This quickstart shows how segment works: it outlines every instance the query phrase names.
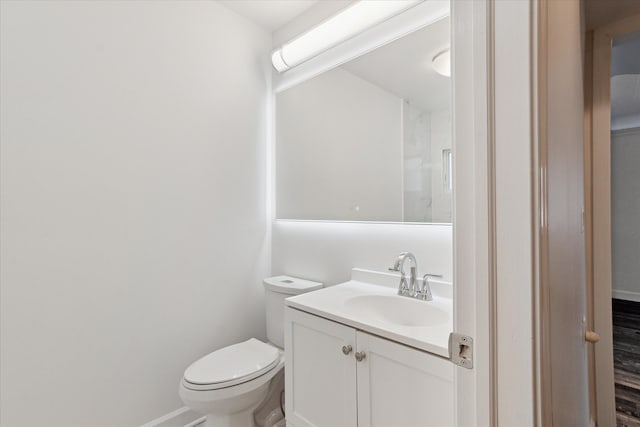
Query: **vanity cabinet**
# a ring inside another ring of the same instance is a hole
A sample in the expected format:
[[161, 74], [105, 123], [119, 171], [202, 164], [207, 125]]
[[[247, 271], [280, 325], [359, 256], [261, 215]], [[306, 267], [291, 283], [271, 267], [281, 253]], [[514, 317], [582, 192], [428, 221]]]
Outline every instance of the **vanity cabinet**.
[[285, 369], [286, 415], [288, 427], [441, 427], [453, 425], [453, 365], [446, 359], [313, 315], [288, 307], [285, 313]]

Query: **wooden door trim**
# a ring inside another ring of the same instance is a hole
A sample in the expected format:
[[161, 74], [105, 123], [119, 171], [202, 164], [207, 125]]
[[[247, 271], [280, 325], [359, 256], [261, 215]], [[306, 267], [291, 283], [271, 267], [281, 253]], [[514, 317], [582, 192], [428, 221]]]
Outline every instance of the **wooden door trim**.
[[[593, 120], [592, 115], [593, 93], [593, 51], [594, 35], [592, 30], [585, 33], [584, 80], [584, 146], [583, 150], [584, 184], [584, 199], [585, 257], [587, 293], [587, 329], [595, 332], [594, 319], [593, 269], [593, 239], [592, 235], [593, 225], [592, 212], [593, 206], [591, 185], [592, 181], [592, 160], [591, 139]], [[591, 425], [595, 426], [597, 418], [596, 378], [595, 359], [595, 346], [591, 345], [588, 350], [589, 400]]]
[[534, 40], [537, 45], [534, 49], [533, 86], [534, 93], [531, 98], [538, 104], [533, 109], [533, 161], [532, 170], [534, 174], [533, 184], [534, 206], [534, 281], [534, 347], [535, 407], [535, 426], [552, 426], [552, 403], [550, 337], [550, 297], [548, 256], [549, 252], [546, 216], [542, 214], [547, 211], [548, 199], [547, 171], [548, 167], [547, 109], [548, 97], [548, 82], [547, 78], [548, 56], [547, 44], [548, 40], [548, 7], [547, 0], [540, 0], [538, 4], [538, 8], [536, 16], [537, 36]]

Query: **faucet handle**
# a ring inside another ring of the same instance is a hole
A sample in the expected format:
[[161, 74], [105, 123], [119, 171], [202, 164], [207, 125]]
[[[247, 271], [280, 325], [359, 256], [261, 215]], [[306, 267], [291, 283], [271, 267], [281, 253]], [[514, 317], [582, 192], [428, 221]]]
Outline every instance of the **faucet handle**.
[[422, 286], [418, 293], [418, 298], [425, 301], [432, 301], [433, 297], [428, 280], [430, 278], [442, 278], [442, 275], [432, 274], [427, 273], [423, 277], [423, 281]]

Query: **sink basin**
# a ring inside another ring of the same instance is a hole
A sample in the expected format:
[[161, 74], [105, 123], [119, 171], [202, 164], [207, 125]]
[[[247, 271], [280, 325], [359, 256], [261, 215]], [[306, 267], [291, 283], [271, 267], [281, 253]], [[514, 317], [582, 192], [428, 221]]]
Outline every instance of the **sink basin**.
[[354, 270], [354, 279], [337, 285], [290, 297], [285, 300], [287, 307], [328, 319], [352, 328], [447, 358], [449, 354], [448, 344], [453, 325], [453, 308], [451, 296], [451, 283], [443, 282], [439, 283], [433, 282], [432, 291], [434, 295], [433, 301], [424, 301], [397, 295], [397, 276], [382, 273]]
[[346, 300], [344, 304], [347, 309], [354, 314], [374, 320], [378, 320], [399, 326], [412, 327], [424, 327], [441, 325], [449, 321], [449, 316], [446, 311], [432, 305], [428, 302], [395, 295], [361, 295], [352, 297]]

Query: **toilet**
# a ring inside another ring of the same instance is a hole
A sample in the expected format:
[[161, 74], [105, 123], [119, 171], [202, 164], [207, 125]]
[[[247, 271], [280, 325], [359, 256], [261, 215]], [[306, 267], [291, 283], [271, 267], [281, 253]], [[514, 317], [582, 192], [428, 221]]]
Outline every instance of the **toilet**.
[[288, 276], [278, 276], [264, 279], [267, 335], [268, 344], [255, 338], [219, 349], [201, 358], [190, 365], [185, 371], [179, 387], [179, 395], [186, 406], [199, 413], [206, 415], [206, 427], [284, 427], [283, 401], [284, 381], [284, 300], [288, 297], [322, 288], [323, 284]]

